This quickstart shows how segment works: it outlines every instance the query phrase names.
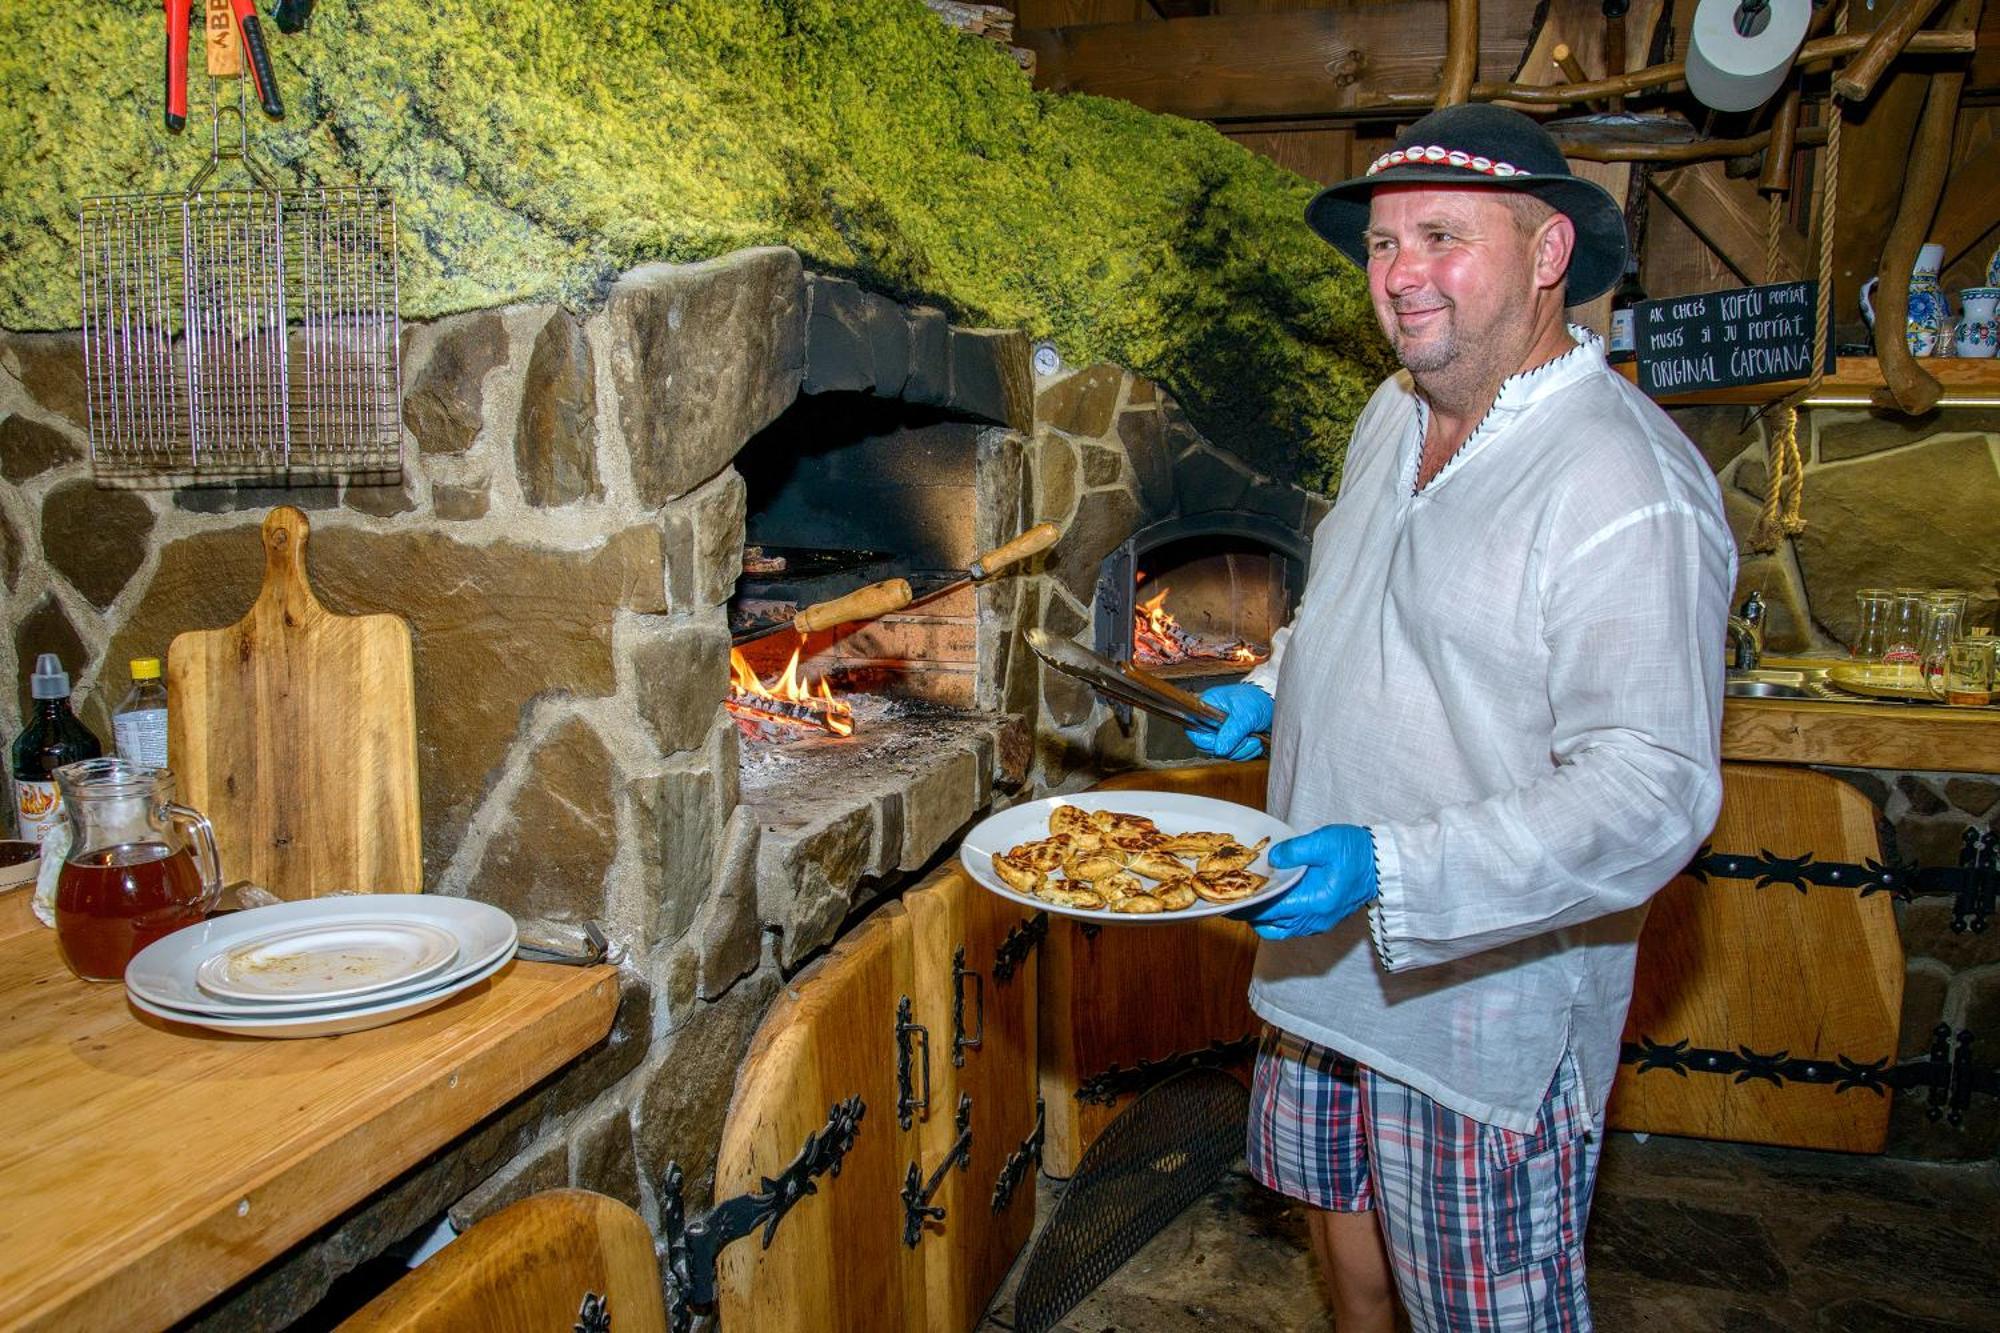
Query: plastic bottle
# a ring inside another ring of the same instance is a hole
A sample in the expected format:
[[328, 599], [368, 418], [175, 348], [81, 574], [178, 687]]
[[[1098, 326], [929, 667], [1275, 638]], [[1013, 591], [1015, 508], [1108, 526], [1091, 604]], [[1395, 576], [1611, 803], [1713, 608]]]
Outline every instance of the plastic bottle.
[[11, 766], [19, 838], [38, 842], [62, 820], [60, 794], [52, 776], [55, 770], [69, 763], [101, 757], [103, 749], [98, 738], [75, 717], [70, 706], [70, 680], [57, 654], [45, 653], [39, 656], [29, 682], [35, 712], [12, 747]]
[[113, 714], [114, 737], [118, 756], [130, 763], [151, 768], [167, 767], [168, 697], [161, 679], [162, 665], [157, 657], [131, 659], [129, 666], [133, 685]]

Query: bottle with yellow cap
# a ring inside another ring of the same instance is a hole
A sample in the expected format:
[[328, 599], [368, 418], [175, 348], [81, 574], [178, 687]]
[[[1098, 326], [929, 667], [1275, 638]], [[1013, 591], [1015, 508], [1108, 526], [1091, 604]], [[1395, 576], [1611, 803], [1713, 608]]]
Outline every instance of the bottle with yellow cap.
[[131, 659], [129, 666], [133, 684], [113, 714], [115, 741], [119, 757], [136, 766], [167, 767], [168, 697], [162, 679], [162, 664], [157, 657]]

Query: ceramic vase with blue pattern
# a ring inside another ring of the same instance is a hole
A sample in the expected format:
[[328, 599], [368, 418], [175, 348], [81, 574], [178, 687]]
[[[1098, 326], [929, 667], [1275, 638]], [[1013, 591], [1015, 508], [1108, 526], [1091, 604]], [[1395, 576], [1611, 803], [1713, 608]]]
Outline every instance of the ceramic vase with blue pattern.
[[[1906, 322], [1906, 338], [1912, 356], [1924, 357], [1935, 355], [1939, 349], [1939, 332], [1949, 318], [1949, 310], [1937, 278], [1943, 259], [1943, 245], [1932, 243], [1921, 246], [1910, 280]], [[1879, 279], [1871, 278], [1862, 288], [1861, 299], [1864, 315], [1872, 330], [1875, 318], [1873, 295]]]
[[1953, 344], [1956, 355], [1962, 358], [1992, 358], [2000, 348], [2000, 316], [1995, 313], [2000, 307], [2000, 285], [1965, 289], [1960, 293], [1962, 313], [1955, 332]]

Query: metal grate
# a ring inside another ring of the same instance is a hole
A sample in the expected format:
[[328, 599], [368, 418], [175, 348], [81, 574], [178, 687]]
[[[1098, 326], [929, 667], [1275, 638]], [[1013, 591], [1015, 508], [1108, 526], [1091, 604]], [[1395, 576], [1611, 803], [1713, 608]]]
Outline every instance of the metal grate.
[[[83, 339], [92, 458], [99, 477], [391, 476], [401, 469], [399, 341], [395, 209], [391, 191], [372, 187], [272, 189], [249, 155], [241, 108], [219, 106], [211, 161], [183, 194], [88, 198], [78, 210]], [[221, 162], [240, 159], [253, 188], [202, 189]], [[233, 110], [239, 121], [239, 147], [223, 148], [219, 124]]]
[[1194, 1070], [1165, 1081], [1137, 1098], [1085, 1153], [1063, 1195], [1029, 1253], [1014, 1300], [1015, 1333], [1044, 1333], [1143, 1247], [1150, 1238], [1211, 1189], [1243, 1153], [1249, 1094], [1238, 1081], [1216, 1070]]

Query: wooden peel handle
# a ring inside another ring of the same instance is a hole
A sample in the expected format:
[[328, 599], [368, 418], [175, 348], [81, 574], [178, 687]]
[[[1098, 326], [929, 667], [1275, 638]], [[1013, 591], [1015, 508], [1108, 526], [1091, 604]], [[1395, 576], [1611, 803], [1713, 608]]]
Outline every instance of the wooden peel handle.
[[1052, 547], [1060, 538], [1062, 532], [1054, 523], [1044, 522], [1029, 529], [1010, 541], [975, 558], [968, 567], [973, 579], [983, 579]]
[[912, 588], [904, 578], [894, 578], [867, 586], [845, 596], [809, 606], [794, 618], [793, 627], [802, 636], [844, 623], [872, 619], [907, 606], [912, 599]]

